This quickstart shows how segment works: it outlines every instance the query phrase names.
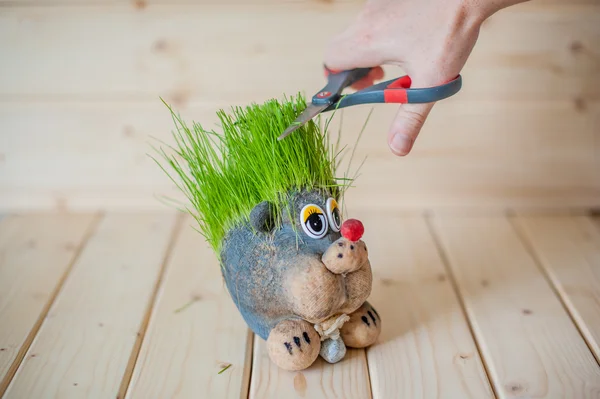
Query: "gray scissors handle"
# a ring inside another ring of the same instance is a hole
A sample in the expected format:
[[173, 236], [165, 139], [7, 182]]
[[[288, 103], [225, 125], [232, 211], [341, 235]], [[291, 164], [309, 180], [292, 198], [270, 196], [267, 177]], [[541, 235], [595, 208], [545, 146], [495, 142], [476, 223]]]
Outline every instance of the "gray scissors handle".
[[444, 84], [432, 87], [418, 88], [411, 88], [412, 83], [409, 76], [404, 76], [377, 84], [351, 94], [342, 97], [328, 107], [323, 112], [329, 111], [355, 105], [375, 103], [398, 103], [403, 104], [432, 103], [449, 97], [457, 93], [462, 88], [462, 78], [459, 74], [456, 78]]
[[340, 98], [341, 94], [344, 89], [368, 75], [372, 68], [360, 68], [342, 71], [334, 71], [326, 67], [325, 68], [325, 72], [327, 75], [328, 82], [326, 86], [322, 88], [319, 92], [312, 97], [312, 103], [315, 105], [333, 104]]

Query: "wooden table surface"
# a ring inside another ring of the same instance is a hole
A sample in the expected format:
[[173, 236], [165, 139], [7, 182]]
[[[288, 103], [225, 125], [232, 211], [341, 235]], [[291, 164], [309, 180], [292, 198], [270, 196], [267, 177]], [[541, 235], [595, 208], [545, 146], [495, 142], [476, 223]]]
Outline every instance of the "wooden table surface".
[[264, 342], [249, 331], [225, 289], [216, 259], [199, 234], [192, 227], [192, 219], [175, 213], [29, 214], [4, 216], [0, 222], [0, 397], [13, 399], [68, 398], [375, 398], [600, 398], [600, 222], [585, 215], [458, 216], [438, 215], [404, 215], [387, 212], [359, 212], [353, 216], [363, 220], [374, 273], [373, 291], [370, 300], [382, 316], [383, 332], [377, 344], [366, 350], [350, 350], [343, 361], [332, 366], [320, 360], [303, 372], [284, 372], [269, 361]]

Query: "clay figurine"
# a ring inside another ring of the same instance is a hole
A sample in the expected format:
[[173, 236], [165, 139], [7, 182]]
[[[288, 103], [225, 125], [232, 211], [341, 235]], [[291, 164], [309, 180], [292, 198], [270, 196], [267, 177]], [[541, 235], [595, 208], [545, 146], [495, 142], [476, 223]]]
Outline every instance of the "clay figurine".
[[361, 240], [365, 226], [356, 219], [343, 220], [341, 205], [344, 191], [354, 179], [335, 177], [337, 158], [318, 122], [311, 121], [285, 140], [278, 141], [277, 137], [305, 107], [304, 99], [299, 96], [283, 101], [270, 100], [260, 105], [233, 108], [232, 114], [218, 111], [222, 134], [206, 130], [196, 123], [191, 129], [171, 110], [176, 127], [174, 154], [169, 155], [161, 149], [161, 154], [178, 178], [170, 175], [192, 204], [184, 209], [195, 217], [199, 231], [211, 245], [221, 265], [222, 274], [230, 295], [250, 329], [267, 342], [268, 353], [272, 361], [284, 370], [301, 370], [307, 368], [320, 356], [329, 363], [336, 363], [343, 359], [347, 348], [362, 348], [372, 345], [380, 334], [382, 323], [378, 312], [367, 302], [372, 286], [372, 273], [366, 244]]

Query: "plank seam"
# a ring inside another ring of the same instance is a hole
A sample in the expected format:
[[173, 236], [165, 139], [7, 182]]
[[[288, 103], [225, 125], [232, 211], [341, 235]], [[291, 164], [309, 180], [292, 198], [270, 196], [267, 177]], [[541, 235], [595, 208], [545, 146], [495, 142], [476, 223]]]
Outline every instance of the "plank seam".
[[515, 233], [520, 240], [527, 252], [533, 260], [542, 275], [547, 282], [550, 288], [559, 301], [566, 313], [585, 343], [588, 349], [591, 353], [597, 364], [600, 366], [600, 360], [594, 350], [592, 345], [579, 325], [566, 302], [557, 287], [554, 279], [550, 274], [538, 253], [532, 241], [528, 237], [524, 230], [515, 222], [515, 216], [509, 216], [507, 218]]
[[98, 212], [85, 231], [75, 251], [73, 256], [63, 272], [50, 296], [48, 300], [42, 309], [38, 318], [32, 327], [21, 347], [16, 357], [7, 372], [6, 376], [0, 383], [0, 398], [4, 396], [12, 381], [20, 368], [25, 357], [29, 351], [34, 340], [42, 326], [46, 318], [49, 311], [63, 288], [68, 277], [88, 242], [96, 232], [99, 225], [104, 216], [104, 212]]
[[490, 365], [488, 363], [475, 332], [464, 301], [459, 288], [458, 284], [450, 266], [450, 260], [443, 247], [440, 236], [431, 221], [431, 215], [424, 215], [425, 222], [432, 237], [436, 250], [442, 261], [445, 270], [448, 275], [450, 283], [461, 309], [463, 315], [477, 351], [478, 352], [484, 369], [488, 383], [494, 397], [499, 398], [501, 397], [497, 391], [495, 384], [493, 382]]
[[121, 399], [125, 398], [135, 369], [141, 348], [151, 320], [152, 314], [157, 302], [159, 290], [162, 286], [171, 257], [176, 243], [181, 233], [184, 218], [184, 214], [179, 214], [176, 218], [167, 247], [164, 253], [160, 268], [153, 290], [145, 310], [143, 318], [137, 334], [136, 340], [132, 348], [131, 352], [116, 398]]
[[363, 349], [363, 358], [366, 366], [367, 374], [367, 379], [368, 387], [370, 395], [368, 398], [373, 399], [373, 392], [371, 379], [371, 375], [368, 358], [367, 354], [368, 348], [364, 348], [366, 349]]
[[[252, 359], [251, 372], [250, 377], [248, 385], [248, 394], [247, 399], [255, 399], [256, 395], [253, 395], [252, 391], [255, 385], [258, 385], [260, 386], [260, 381], [256, 384], [253, 377], [256, 370], [260, 370], [260, 364], [258, 364], [255, 371], [254, 364], [253, 365], [254, 361], [260, 362], [260, 356], [253, 352], [258, 352], [259, 347], [256, 341], [260, 339], [260, 337], [254, 334], [253, 335]], [[267, 374], [268, 378], [270, 378], [269, 372]]]
[[240, 392], [240, 398], [250, 399], [250, 392], [251, 380], [253, 371], [254, 350], [254, 346], [255, 334], [248, 327], [247, 332], [246, 348], [245, 361], [245, 365], [244, 369], [246, 369], [246, 365], [249, 365], [248, 370], [244, 372], [242, 376], [244, 385]]

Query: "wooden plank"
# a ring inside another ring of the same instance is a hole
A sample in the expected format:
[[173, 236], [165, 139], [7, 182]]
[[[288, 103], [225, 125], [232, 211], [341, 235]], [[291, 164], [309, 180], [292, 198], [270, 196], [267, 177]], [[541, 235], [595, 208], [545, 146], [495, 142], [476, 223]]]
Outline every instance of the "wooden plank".
[[0, 396], [2, 396], [46, 315], [49, 307], [65, 279], [72, 264], [96, 220], [93, 214], [29, 214], [24, 216], [18, 215], [11, 215], [2, 219], [0, 223], [0, 321], [0, 366]]
[[266, 398], [320, 398], [341, 397], [349, 399], [364, 399], [371, 398], [371, 393], [365, 351], [361, 349], [348, 349], [345, 358], [340, 362], [332, 365], [324, 361], [319, 357], [312, 366], [305, 370], [296, 372], [291, 372], [280, 369], [268, 357], [266, 342], [255, 335], [252, 373], [249, 399]]
[[150, 302], [175, 223], [175, 214], [126, 214], [110, 213], [104, 218], [81, 254], [41, 327], [6, 393], [6, 398], [36, 398], [48, 396], [66, 398], [97, 398], [116, 397], [119, 392], [119, 386], [128, 366], [131, 352], [136, 345], [145, 317], [145, 311]]
[[[324, 84], [321, 69], [323, 47], [312, 45], [339, 32], [356, 17], [362, 5], [357, 2], [327, 4], [315, 1], [308, 3], [247, 4], [160, 5], [138, 9], [126, 3], [122, 6], [90, 5], [86, 7], [7, 7], [0, 16], [0, 47], [4, 56], [0, 68], [0, 100], [40, 98], [102, 99], [110, 101], [127, 98], [154, 101], [159, 96], [182, 102], [190, 100], [233, 102], [252, 101], [304, 91], [311, 92]], [[483, 27], [477, 45], [464, 70], [465, 83], [459, 98], [474, 100], [539, 100], [577, 97], [586, 100], [600, 100], [597, 54], [600, 50], [600, 5], [566, 5], [557, 8], [545, 6], [510, 8], [492, 17]], [[399, 69], [390, 67], [390, 76], [398, 74]], [[321, 26], [320, 30], [307, 30], [305, 26]], [[282, 36], [272, 32], [289, 32]]]
[[368, 349], [367, 354], [373, 397], [382, 399], [395, 397], [418, 398], [444, 397], [449, 398], [487, 398], [494, 397], [476, 346], [461, 307], [426, 223], [422, 217], [406, 217], [388, 212], [375, 211], [351, 213], [363, 222], [365, 226], [364, 241], [368, 245], [371, 262], [375, 276], [370, 302], [381, 316], [383, 329], [378, 343]]
[[[192, 398], [200, 394], [212, 398], [238, 398], [247, 396], [251, 363], [252, 335], [232, 301], [223, 283], [219, 265], [214, 255], [198, 232], [185, 224], [185, 228], [174, 249], [161, 292], [158, 298], [127, 394], [127, 398]], [[221, 369], [230, 364], [229, 368], [220, 374]]]
[[586, 398], [596, 396], [600, 388], [600, 369], [592, 354], [556, 295], [506, 218], [499, 217], [487, 218], [436, 217], [433, 221], [456, 281], [496, 392], [501, 398], [516, 397], [571, 397]]
[[[588, 103], [584, 109], [577, 109], [572, 102], [515, 102], [511, 101], [467, 102], [439, 103], [427, 122], [411, 155], [399, 161], [388, 149], [385, 136], [396, 107], [376, 107], [359, 144], [352, 167], [352, 171], [367, 157], [355, 187], [348, 191], [348, 199], [352, 204], [369, 206], [376, 197], [378, 206], [390, 209], [422, 209], [427, 207], [500, 209], [504, 207], [590, 207], [600, 203], [600, 149], [596, 134], [600, 119], [600, 103]], [[166, 209], [156, 195], [179, 196], [169, 180], [148, 156], [157, 138], [172, 144], [170, 133], [174, 127], [166, 108], [158, 100], [153, 104], [109, 103], [5, 103], [0, 109], [0, 130], [13, 133], [0, 136], [0, 210], [60, 209]], [[340, 120], [343, 128], [342, 145], [354, 145], [371, 108], [365, 107], [336, 115], [331, 126], [332, 139], [336, 139]], [[216, 127], [215, 110], [228, 105], [196, 103], [180, 111], [187, 121], [199, 121], [208, 128]], [[340, 174], [347, 169], [343, 161]], [[399, 180], [403, 184], [389, 184]]]
[[520, 229], [536, 257], [540, 262], [562, 298], [596, 358], [600, 363], [600, 232], [594, 225], [592, 220], [585, 216], [520, 216], [514, 219], [516, 224]]

